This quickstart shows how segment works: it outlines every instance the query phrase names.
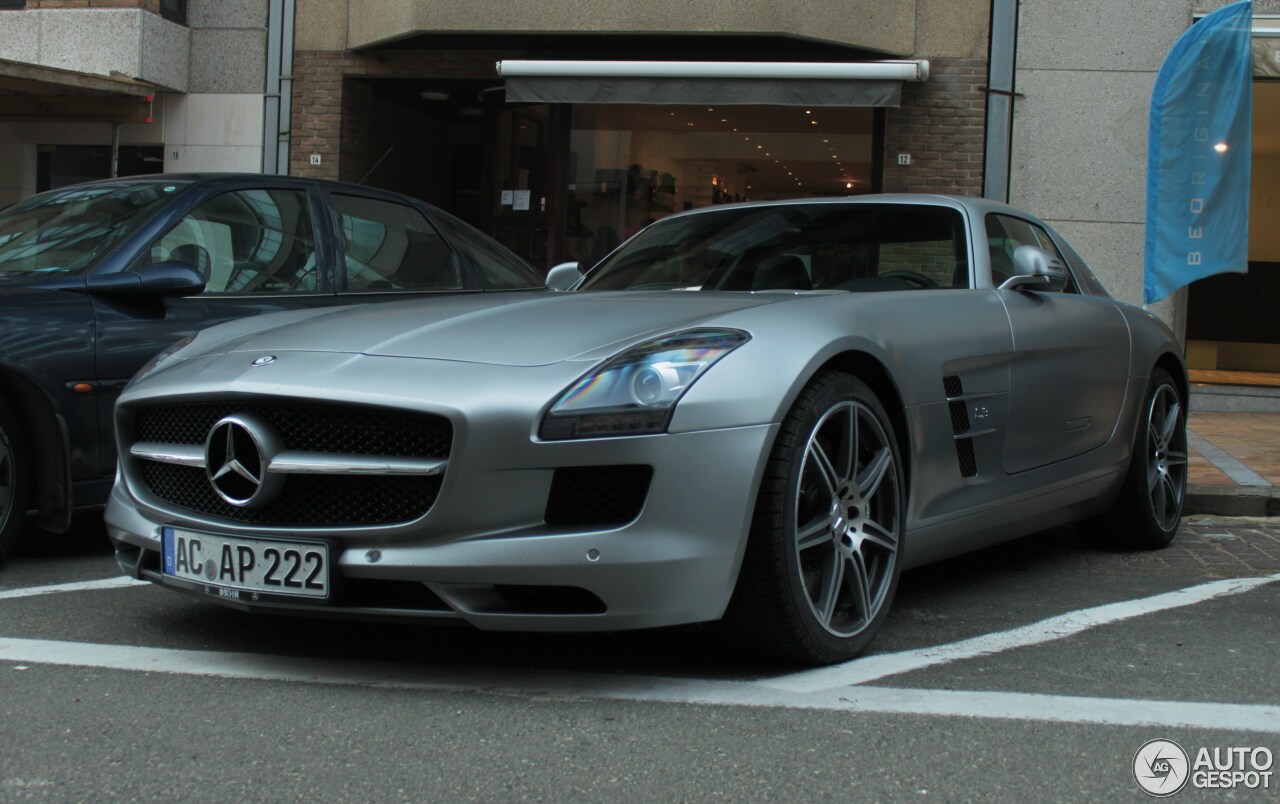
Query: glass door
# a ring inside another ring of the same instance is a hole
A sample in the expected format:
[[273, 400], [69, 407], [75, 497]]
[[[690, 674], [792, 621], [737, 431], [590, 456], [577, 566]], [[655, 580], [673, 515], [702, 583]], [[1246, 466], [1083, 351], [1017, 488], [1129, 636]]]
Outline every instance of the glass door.
[[547, 104], [523, 107], [505, 108], [497, 113], [496, 167], [490, 204], [490, 230], [494, 238], [544, 272], [547, 268], [549, 229], [547, 211], [550, 167], [553, 163], [550, 145], [550, 108]]

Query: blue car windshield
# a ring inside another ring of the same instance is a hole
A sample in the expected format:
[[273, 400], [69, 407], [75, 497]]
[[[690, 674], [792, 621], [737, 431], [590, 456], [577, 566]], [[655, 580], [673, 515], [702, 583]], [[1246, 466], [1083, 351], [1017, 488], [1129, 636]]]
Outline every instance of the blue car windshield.
[[33, 196], [0, 212], [0, 274], [83, 274], [95, 265], [99, 259], [111, 252], [122, 239], [187, 186], [190, 182], [123, 180], [70, 187]]

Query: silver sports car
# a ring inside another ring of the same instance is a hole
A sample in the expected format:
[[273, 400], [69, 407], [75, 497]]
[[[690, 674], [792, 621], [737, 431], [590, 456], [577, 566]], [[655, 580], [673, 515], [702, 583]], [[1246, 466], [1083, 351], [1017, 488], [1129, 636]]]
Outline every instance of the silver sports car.
[[239, 608], [348, 617], [454, 619], [485, 629], [617, 630], [722, 620], [742, 640], [798, 661], [820, 663], [849, 659], [865, 648], [886, 617], [902, 570], [1082, 518], [1121, 547], [1154, 548], [1168, 544], [1178, 527], [1186, 482], [1186, 373], [1171, 332], [1150, 313], [1112, 299], [1069, 245], [1040, 220], [1005, 205], [972, 199], [909, 195], [719, 206], [678, 214], [651, 225], [584, 275], [572, 264], [551, 271], [546, 290], [265, 315], [214, 327], [156, 357], [120, 396], [116, 419], [121, 464], [106, 520], [125, 573]]

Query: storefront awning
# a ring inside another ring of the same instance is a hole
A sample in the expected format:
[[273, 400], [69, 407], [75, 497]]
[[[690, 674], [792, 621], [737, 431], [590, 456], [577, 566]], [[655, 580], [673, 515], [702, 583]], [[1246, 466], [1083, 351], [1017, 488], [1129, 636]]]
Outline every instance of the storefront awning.
[[507, 102], [759, 105], [868, 107], [899, 106], [902, 81], [926, 81], [930, 64], [924, 60], [836, 63], [746, 62], [525, 61], [505, 60], [497, 63], [497, 72], [506, 79]]

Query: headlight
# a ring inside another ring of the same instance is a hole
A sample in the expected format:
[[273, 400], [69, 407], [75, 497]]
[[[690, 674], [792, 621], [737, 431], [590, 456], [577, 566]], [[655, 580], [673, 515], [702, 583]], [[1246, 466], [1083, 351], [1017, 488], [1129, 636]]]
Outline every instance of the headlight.
[[180, 340], [166, 348], [145, 363], [134, 375], [126, 385], [126, 389], [142, 378], [151, 373], [178, 351], [190, 344], [197, 336], [191, 335]]
[[539, 435], [546, 440], [632, 435], [664, 432], [677, 402], [694, 382], [721, 358], [748, 340], [750, 335], [737, 330], [699, 329], [662, 337], [633, 347], [584, 376], [559, 396], [542, 422]]

